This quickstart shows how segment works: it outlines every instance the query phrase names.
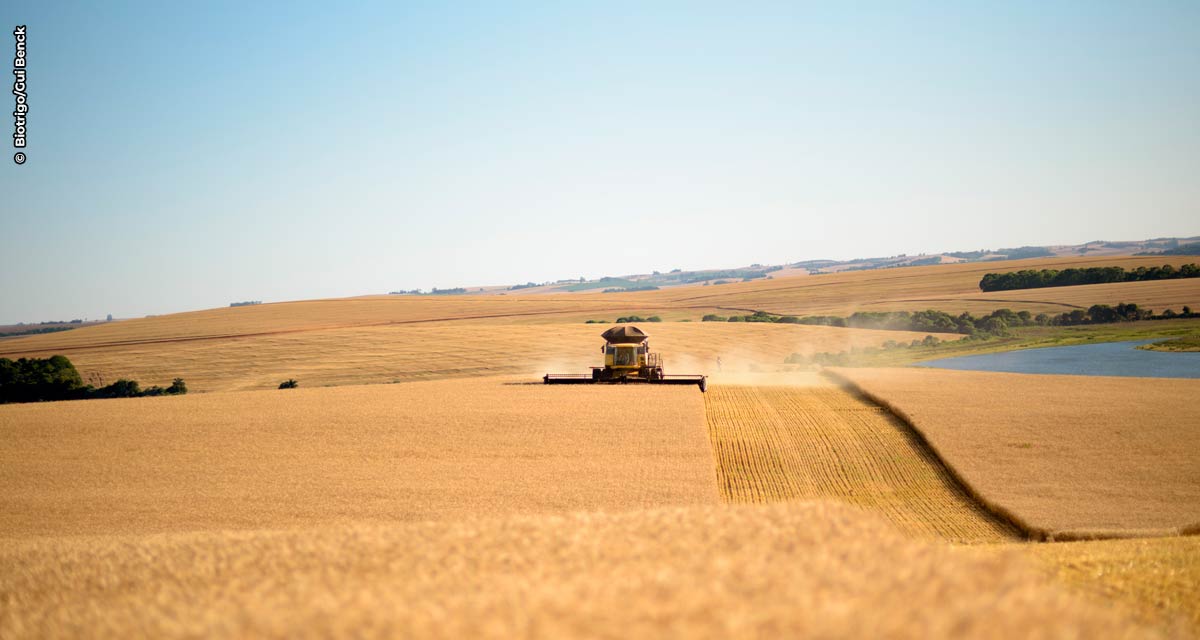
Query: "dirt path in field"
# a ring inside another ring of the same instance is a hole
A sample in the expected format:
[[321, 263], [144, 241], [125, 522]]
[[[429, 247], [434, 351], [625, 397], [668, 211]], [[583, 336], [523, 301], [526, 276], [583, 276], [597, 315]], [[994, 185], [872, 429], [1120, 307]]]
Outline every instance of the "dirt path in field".
[[716, 461], [718, 484], [724, 501], [732, 503], [763, 503], [799, 499], [833, 499], [877, 512], [908, 533], [960, 542], [976, 543], [1021, 540], [1019, 532], [984, 509], [951, 477], [944, 465], [910, 428], [879, 406], [814, 376], [809, 386], [764, 386], [712, 384], [705, 398], [708, 427]]

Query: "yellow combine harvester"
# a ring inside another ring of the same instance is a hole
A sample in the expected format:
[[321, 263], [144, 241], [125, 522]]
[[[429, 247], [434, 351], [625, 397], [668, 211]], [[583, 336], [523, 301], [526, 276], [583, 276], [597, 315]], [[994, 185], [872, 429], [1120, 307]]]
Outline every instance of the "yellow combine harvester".
[[604, 367], [592, 367], [592, 374], [546, 374], [543, 379], [545, 384], [639, 383], [661, 384], [680, 384], [697, 385], [703, 393], [707, 387], [707, 377], [703, 375], [665, 375], [662, 355], [649, 351], [648, 336], [637, 327], [622, 325], [610, 329], [601, 334], [606, 343], [601, 349], [604, 354]]

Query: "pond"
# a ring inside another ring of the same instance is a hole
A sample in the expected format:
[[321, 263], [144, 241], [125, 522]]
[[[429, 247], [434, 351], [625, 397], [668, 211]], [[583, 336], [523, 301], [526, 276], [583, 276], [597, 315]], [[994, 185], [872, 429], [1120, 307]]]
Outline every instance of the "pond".
[[1136, 346], [1160, 341], [1155, 339], [1020, 350], [996, 353], [948, 358], [917, 363], [913, 366], [949, 369], [1023, 373], [1176, 378], [1200, 378], [1200, 352], [1164, 352], [1141, 350]]

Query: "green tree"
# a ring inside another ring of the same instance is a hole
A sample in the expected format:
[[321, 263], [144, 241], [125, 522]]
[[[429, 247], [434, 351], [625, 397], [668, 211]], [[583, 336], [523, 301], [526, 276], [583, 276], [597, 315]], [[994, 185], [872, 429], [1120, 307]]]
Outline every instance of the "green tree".
[[92, 397], [105, 398], [124, 398], [141, 397], [143, 393], [138, 382], [133, 380], [120, 379], [112, 384], [97, 390]]

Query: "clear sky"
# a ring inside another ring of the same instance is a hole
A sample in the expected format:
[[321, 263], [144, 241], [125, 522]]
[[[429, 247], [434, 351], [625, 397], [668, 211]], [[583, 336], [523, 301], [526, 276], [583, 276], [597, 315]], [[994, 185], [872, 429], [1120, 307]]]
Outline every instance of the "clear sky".
[[[858, 3], [551, 2], [541, 3], [100, 3], [4, 2], [3, 27], [28, 26], [29, 160], [17, 167], [10, 146], [0, 157], [1, 322], [168, 313], [251, 299], [269, 301], [377, 293], [398, 289], [480, 285], [790, 261], [1200, 234], [1200, 2], [1037, 2]], [[13, 37], [5, 34], [0, 59], [11, 59]]]

